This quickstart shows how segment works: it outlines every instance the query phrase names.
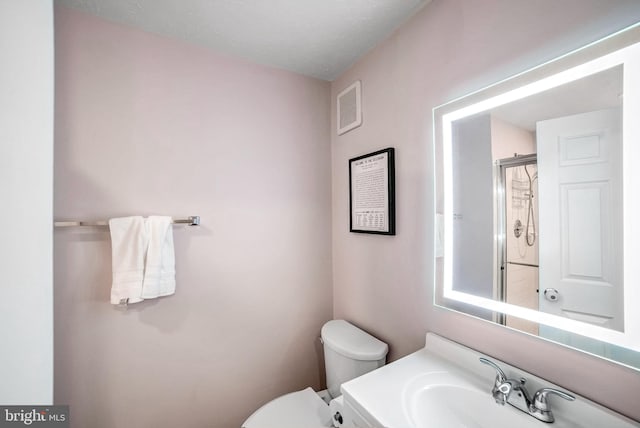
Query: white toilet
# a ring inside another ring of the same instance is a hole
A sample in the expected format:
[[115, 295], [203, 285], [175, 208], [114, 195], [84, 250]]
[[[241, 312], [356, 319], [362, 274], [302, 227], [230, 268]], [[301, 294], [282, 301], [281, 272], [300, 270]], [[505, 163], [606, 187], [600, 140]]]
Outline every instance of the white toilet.
[[[257, 410], [243, 423], [242, 428], [309, 428], [340, 427], [342, 422], [340, 417], [334, 414], [342, 407], [340, 388], [341, 384], [384, 365], [388, 349], [388, 345], [344, 320], [333, 320], [326, 323], [321, 330], [321, 337], [324, 348], [326, 378], [328, 390], [317, 393], [310, 387], [303, 390], [287, 394], [274, 399]], [[327, 404], [319, 395], [328, 393], [331, 403]]]

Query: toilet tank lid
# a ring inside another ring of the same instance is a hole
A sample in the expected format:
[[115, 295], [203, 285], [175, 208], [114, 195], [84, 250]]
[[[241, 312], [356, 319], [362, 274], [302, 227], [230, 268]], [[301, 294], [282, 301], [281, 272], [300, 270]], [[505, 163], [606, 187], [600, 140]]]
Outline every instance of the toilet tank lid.
[[321, 330], [321, 336], [325, 346], [329, 346], [334, 351], [346, 357], [358, 360], [370, 361], [379, 360], [385, 357], [388, 351], [388, 345], [346, 321], [342, 320], [331, 320], [324, 325]]

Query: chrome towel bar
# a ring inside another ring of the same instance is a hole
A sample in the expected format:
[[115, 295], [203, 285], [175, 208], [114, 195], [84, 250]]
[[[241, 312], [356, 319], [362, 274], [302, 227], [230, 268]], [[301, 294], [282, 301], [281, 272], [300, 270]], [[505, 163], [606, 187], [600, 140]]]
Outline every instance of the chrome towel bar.
[[[54, 227], [71, 227], [94, 226], [92, 227], [104, 226], [108, 227], [109, 223], [105, 219], [100, 221], [54, 221]], [[196, 226], [200, 225], [200, 216], [190, 216], [186, 218], [174, 218], [172, 222], [174, 224], [186, 224], [190, 226]]]

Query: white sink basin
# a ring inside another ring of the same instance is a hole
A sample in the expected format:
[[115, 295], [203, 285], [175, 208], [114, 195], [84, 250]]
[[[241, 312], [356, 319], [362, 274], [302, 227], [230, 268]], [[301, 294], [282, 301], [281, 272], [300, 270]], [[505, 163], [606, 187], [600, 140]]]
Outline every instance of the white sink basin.
[[437, 372], [423, 375], [416, 378], [409, 382], [405, 391], [404, 403], [406, 412], [412, 425], [417, 428], [429, 427], [474, 428], [540, 428], [542, 423], [508, 405], [504, 406], [497, 405], [488, 390], [482, 390], [469, 382], [449, 372]]

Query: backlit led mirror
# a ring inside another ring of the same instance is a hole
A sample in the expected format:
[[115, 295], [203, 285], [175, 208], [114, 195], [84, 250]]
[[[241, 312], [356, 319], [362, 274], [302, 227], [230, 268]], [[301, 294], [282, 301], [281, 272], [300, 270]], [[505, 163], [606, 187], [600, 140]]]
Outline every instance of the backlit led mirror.
[[640, 157], [640, 26], [634, 26], [541, 66], [434, 109], [434, 133], [436, 156], [436, 237], [436, 304], [572, 347], [640, 369], [640, 263], [636, 260], [640, 255], [640, 167], [635, 165]]

